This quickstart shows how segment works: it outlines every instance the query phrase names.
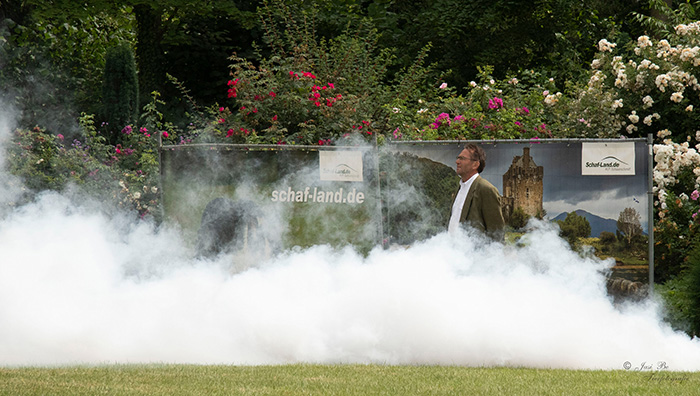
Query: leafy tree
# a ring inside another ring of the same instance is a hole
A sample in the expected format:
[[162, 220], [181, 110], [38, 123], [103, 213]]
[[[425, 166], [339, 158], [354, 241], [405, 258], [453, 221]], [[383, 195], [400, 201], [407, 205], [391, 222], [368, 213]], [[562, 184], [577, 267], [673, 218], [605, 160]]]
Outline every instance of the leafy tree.
[[585, 73], [583, 68], [594, 56], [593, 44], [621, 25], [630, 11], [640, 11], [644, 1], [622, 1], [547, 0], [541, 1], [481, 0], [475, 1], [447, 0], [416, 0], [394, 2], [389, 10], [396, 14], [398, 32], [389, 35], [389, 44], [400, 49], [399, 54], [411, 53], [430, 41], [435, 49], [430, 59], [453, 71], [449, 83], [464, 88], [477, 74], [477, 66], [493, 65], [499, 79], [520, 70], [536, 67], [541, 70], [548, 70], [550, 75], [560, 80], [579, 77]]
[[574, 211], [567, 214], [566, 218], [562, 221], [557, 221], [560, 227], [560, 232], [561, 236], [568, 240], [571, 245], [573, 246], [579, 238], [585, 238], [590, 236], [591, 230], [590, 224], [586, 218], [579, 215]]
[[113, 46], [122, 41], [130, 41], [130, 21], [121, 14], [108, 15], [100, 12], [86, 12], [76, 17], [70, 12], [64, 13], [63, 7], [51, 8], [47, 2], [28, 1], [14, 2], [2, 2], [1, 8], [8, 11], [0, 22], [0, 85], [7, 96], [21, 112], [20, 125], [31, 126], [40, 125], [55, 133], [62, 133], [68, 138], [76, 136], [80, 131], [75, 122], [81, 110], [91, 113], [99, 113], [101, 100], [101, 82], [106, 48]]
[[617, 228], [624, 238], [629, 246], [636, 235], [641, 235], [643, 231], [641, 226], [639, 213], [634, 208], [626, 208], [620, 212], [617, 222]]
[[648, 0], [651, 13], [649, 15], [639, 12], [632, 12], [634, 19], [644, 27], [648, 32], [656, 37], [667, 37], [674, 34], [675, 26], [695, 21], [700, 14], [700, 4], [697, 2], [693, 3], [687, 0], [685, 2], [681, 1], [675, 9], [672, 0]]
[[[7, 10], [5, 15], [21, 15], [22, 26], [12, 21], [10, 45], [14, 47], [9, 70], [21, 72], [21, 76], [12, 76], [17, 83], [4, 85], [22, 86], [23, 90], [19, 96], [24, 98], [36, 69], [34, 58], [51, 63], [51, 68], [40, 74], [53, 77], [58, 82], [51, 84], [42, 81], [41, 86], [69, 88], [63, 92], [36, 96], [61, 98], [64, 105], [75, 101], [82, 110], [95, 114], [100, 112], [101, 81], [106, 49], [124, 41], [132, 43], [136, 51], [141, 97], [150, 97], [153, 90], [161, 91], [169, 104], [171, 118], [183, 105], [174, 88], [167, 83], [166, 73], [176, 76], [198, 96], [204, 96], [207, 103], [214, 103], [211, 94], [225, 92], [228, 58], [235, 50], [249, 56], [256, 22], [254, 10], [259, 2], [252, 0], [237, 1], [231, 0], [196, 2], [188, 0], [171, 0], [155, 2], [144, 0], [129, 0], [117, 3], [105, 0], [89, 0], [78, 3], [68, 0], [43, 1], [39, 0], [3, 1], [0, 9]], [[43, 107], [32, 103], [20, 107], [27, 109]], [[71, 118], [77, 118], [78, 111], [72, 111]], [[74, 101], [66, 95], [70, 93], [76, 95]], [[35, 125], [29, 119], [26, 124]]]

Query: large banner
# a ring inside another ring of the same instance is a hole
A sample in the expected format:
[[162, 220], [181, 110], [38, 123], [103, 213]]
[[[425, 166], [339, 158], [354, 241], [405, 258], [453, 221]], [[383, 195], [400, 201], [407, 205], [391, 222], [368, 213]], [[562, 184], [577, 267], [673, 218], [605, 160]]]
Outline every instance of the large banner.
[[[364, 252], [377, 245], [408, 245], [446, 231], [453, 197], [459, 187], [455, 161], [466, 142], [394, 142], [380, 148], [368, 147], [187, 145], [164, 147], [161, 153], [164, 210], [166, 218], [179, 224], [200, 253], [216, 252], [217, 238], [248, 238], [252, 229], [268, 243], [281, 249], [326, 244], [335, 246], [352, 245]], [[612, 257], [616, 260], [615, 275], [635, 281], [647, 282], [649, 271], [649, 150], [645, 140], [591, 141], [545, 141], [518, 141], [478, 142], [486, 152], [486, 166], [481, 175], [492, 183], [502, 195], [502, 210], [509, 226], [506, 240], [513, 241], [522, 233], [523, 218], [533, 217], [559, 224], [572, 244], [591, 246], [599, 257]]]
[[[483, 147], [486, 153], [486, 166], [481, 175], [497, 187], [502, 197], [502, 209], [507, 223], [524, 215], [561, 223], [564, 227], [578, 216], [584, 218], [590, 226], [590, 233], [575, 241], [593, 247], [598, 257], [614, 257], [616, 261], [615, 274], [630, 280], [647, 282], [649, 272], [649, 248], [648, 243], [649, 223], [649, 149], [645, 140], [589, 141], [521, 141], [475, 142]], [[386, 196], [387, 223], [384, 227], [388, 240], [394, 243], [405, 244], [445, 230], [449, 217], [452, 198], [459, 188], [455, 161], [466, 142], [399, 142], [390, 144], [383, 162], [388, 168], [382, 169], [388, 176], [382, 194]], [[519, 230], [510, 227], [510, 237], [517, 236]], [[412, 193], [415, 199], [405, 198]]]

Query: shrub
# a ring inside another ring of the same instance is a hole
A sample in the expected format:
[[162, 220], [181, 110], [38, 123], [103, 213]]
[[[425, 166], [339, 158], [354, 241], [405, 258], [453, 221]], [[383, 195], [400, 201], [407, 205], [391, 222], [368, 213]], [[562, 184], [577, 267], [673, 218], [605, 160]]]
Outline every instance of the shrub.
[[92, 116], [83, 115], [80, 121], [85, 136], [81, 139], [75, 139], [68, 143], [62, 134], [53, 135], [38, 127], [31, 130], [19, 129], [15, 131], [8, 149], [8, 170], [13, 174], [22, 178], [24, 185], [31, 191], [21, 199], [32, 199], [32, 194], [45, 190], [65, 191], [68, 186], [75, 186], [80, 191], [94, 197], [103, 202], [111, 202], [119, 207], [137, 211], [140, 216], [159, 215], [160, 193], [158, 186], [158, 166], [154, 152], [156, 139], [149, 136], [127, 137], [122, 140], [130, 142], [128, 147], [120, 145], [114, 146], [107, 144], [104, 138], [97, 133]]
[[[678, 24], [659, 39], [642, 36], [626, 45], [618, 45], [605, 39], [598, 41], [599, 52], [592, 64], [592, 73], [587, 91], [595, 96], [609, 98], [601, 101], [599, 106], [591, 102], [590, 112], [614, 110], [614, 127], [627, 136], [644, 137], [651, 133], [655, 138], [654, 151], [655, 234], [656, 238], [655, 253], [656, 280], [664, 282], [679, 274], [684, 261], [691, 248], [691, 241], [696, 237], [700, 223], [696, 201], [688, 199], [688, 194], [700, 188], [700, 155], [698, 151], [700, 115], [697, 111], [700, 99], [694, 92], [700, 88], [696, 74], [700, 61], [698, 50], [700, 42], [700, 22]], [[683, 15], [674, 13], [675, 21]]]
[[514, 229], [519, 230], [525, 227], [530, 217], [519, 205], [513, 211], [508, 221], [508, 225]]
[[602, 231], [604, 232], [601, 232], [599, 238], [601, 243], [608, 245], [613, 244], [617, 242], [617, 238], [615, 234], [611, 232], [606, 231]]
[[535, 138], [542, 137], [552, 137], [552, 130], [548, 124], [551, 117], [551, 108], [546, 102], [555, 103], [561, 97], [561, 93], [550, 95], [548, 89], [556, 90], [553, 80], [544, 77], [533, 71], [523, 72], [522, 77], [498, 81], [492, 78], [493, 67], [484, 67], [479, 69], [479, 82], [471, 82], [466, 95], [457, 95], [455, 89], [444, 83], [433, 90], [437, 91], [432, 97], [426, 96], [418, 100], [419, 108], [394, 107], [389, 123], [392, 127], [392, 138], [396, 140], [446, 140]]

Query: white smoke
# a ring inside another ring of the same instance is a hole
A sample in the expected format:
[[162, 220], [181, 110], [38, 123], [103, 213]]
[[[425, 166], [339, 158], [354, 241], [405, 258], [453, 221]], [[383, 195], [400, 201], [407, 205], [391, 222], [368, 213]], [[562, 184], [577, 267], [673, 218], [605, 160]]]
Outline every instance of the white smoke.
[[348, 363], [495, 365], [541, 367], [620, 369], [624, 362], [664, 362], [673, 370], [699, 370], [700, 344], [660, 323], [653, 303], [616, 309], [605, 294], [603, 271], [610, 263], [581, 258], [544, 225], [530, 233], [522, 248], [483, 243], [472, 234], [440, 235], [408, 248], [385, 250], [377, 247], [366, 258], [349, 249], [334, 250], [326, 246], [287, 252], [243, 273], [232, 273], [227, 269], [231, 256], [222, 256], [215, 262], [194, 262], [177, 233], [140, 224], [119, 237], [114, 223], [101, 215], [77, 210], [66, 198], [50, 192], [12, 214], [0, 224], [0, 319], [0, 365], [35, 365], [158, 362], [215, 364]]
[[700, 342], [670, 328], [659, 320], [659, 309], [654, 302], [615, 307], [606, 294], [604, 272], [612, 263], [576, 255], [547, 224], [539, 223], [516, 247], [489, 243], [469, 233], [442, 234], [407, 248], [375, 249], [364, 257], [350, 248], [338, 250], [323, 246], [287, 251], [243, 271], [233, 272], [235, 254], [223, 255], [212, 261], [197, 261], [178, 231], [144, 222], [133, 224], [72, 202], [67, 196], [46, 192], [27, 205], [11, 210], [0, 222], [0, 366], [162, 362], [210, 364], [347, 363], [428, 364], [593, 369], [621, 369], [627, 361], [631, 367], [661, 362], [671, 370], [700, 370]]

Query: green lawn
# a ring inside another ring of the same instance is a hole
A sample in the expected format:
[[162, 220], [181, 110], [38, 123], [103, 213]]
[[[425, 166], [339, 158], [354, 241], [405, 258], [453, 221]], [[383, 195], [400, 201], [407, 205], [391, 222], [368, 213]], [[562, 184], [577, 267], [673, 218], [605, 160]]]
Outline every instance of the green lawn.
[[151, 365], [116, 365], [111, 366], [40, 368], [0, 368], [0, 395], [169, 395], [439, 395], [690, 395], [697, 395], [700, 390], [700, 372], [634, 371], [595, 371], [516, 368], [476, 368], [441, 366], [326, 365], [240, 366]]

